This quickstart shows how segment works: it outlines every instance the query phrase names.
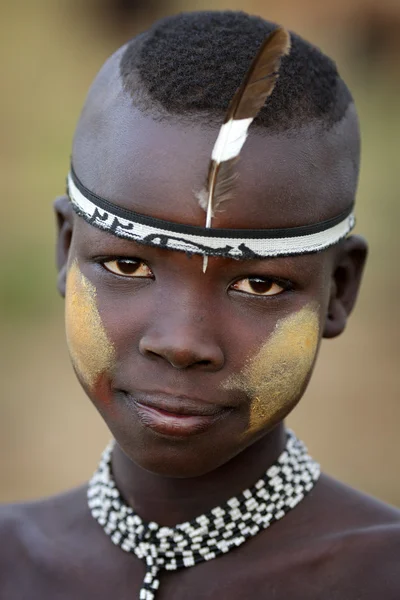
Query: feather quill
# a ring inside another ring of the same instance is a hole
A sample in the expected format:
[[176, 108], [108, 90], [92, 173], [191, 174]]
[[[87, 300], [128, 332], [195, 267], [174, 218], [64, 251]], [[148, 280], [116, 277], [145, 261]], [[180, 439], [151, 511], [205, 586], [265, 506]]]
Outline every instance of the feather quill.
[[[282, 57], [289, 53], [290, 47], [290, 34], [283, 28], [279, 27], [265, 39], [250, 66], [241, 84], [232, 99], [213, 149], [205, 188], [197, 196], [200, 205], [206, 212], [206, 228], [210, 228], [214, 214], [221, 204], [232, 198], [232, 191], [237, 175], [235, 167], [247, 135], [249, 126], [272, 93], [278, 77]], [[203, 257], [203, 272], [205, 272], [208, 264], [208, 256]]]

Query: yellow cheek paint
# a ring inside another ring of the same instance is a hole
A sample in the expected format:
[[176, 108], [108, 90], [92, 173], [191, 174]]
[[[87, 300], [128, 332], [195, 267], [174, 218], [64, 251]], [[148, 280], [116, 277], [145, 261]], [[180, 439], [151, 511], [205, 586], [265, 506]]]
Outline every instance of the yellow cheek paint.
[[105, 331], [96, 303], [96, 289], [93, 285], [80, 271], [77, 261], [74, 261], [68, 273], [66, 293], [66, 327], [67, 341], [72, 362], [78, 374], [90, 389], [94, 387], [100, 375], [111, 371], [115, 362], [115, 350]]
[[319, 323], [318, 312], [315, 306], [307, 306], [299, 311], [279, 321], [269, 339], [260, 349], [255, 356], [248, 361], [242, 372], [229, 378], [223, 385], [224, 389], [238, 390], [244, 392], [251, 399], [249, 425], [246, 433], [252, 433], [260, 430], [269, 425], [273, 425], [286, 416], [298, 401], [308, 377], [314, 361], [318, 346], [319, 338]]

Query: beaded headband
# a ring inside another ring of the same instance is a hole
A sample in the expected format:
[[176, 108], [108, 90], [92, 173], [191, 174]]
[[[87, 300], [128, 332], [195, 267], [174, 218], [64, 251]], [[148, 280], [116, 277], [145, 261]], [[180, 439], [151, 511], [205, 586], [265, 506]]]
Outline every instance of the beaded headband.
[[72, 167], [67, 179], [67, 192], [75, 212], [90, 224], [121, 238], [132, 240], [138, 243], [164, 249], [181, 251], [191, 254], [239, 259], [252, 259], [302, 254], [320, 251], [337, 243], [353, 229], [355, 220], [351, 207], [332, 218], [318, 223], [297, 227], [273, 229], [234, 229], [206, 228], [176, 223], [150, 217], [118, 206], [90, 191], [82, 184]]

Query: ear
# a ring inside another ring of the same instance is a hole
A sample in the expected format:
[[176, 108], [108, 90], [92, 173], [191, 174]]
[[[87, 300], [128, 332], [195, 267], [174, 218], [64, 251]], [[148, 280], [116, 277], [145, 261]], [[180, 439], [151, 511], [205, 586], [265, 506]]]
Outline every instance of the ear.
[[57, 223], [56, 261], [58, 270], [58, 275], [57, 284], [58, 290], [62, 297], [65, 297], [66, 279], [69, 253], [71, 244], [73, 228], [73, 221], [74, 213], [70, 202], [68, 196], [61, 196], [56, 199], [54, 203], [54, 207]]
[[323, 338], [332, 338], [341, 334], [345, 329], [348, 317], [354, 307], [360, 286], [363, 271], [367, 256], [368, 248], [366, 241], [361, 236], [349, 236], [340, 246], [337, 254], [335, 258], [331, 282], [331, 292], [330, 297], [323, 334]]

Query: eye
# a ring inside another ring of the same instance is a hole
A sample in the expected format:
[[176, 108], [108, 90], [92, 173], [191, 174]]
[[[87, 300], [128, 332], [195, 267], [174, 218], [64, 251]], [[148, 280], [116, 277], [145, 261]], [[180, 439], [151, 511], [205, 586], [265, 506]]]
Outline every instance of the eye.
[[120, 276], [133, 278], [135, 277], [146, 278], [150, 278], [154, 277], [153, 273], [148, 265], [142, 261], [138, 259], [120, 259], [106, 261], [102, 263], [105, 269], [115, 274]]
[[247, 278], [244, 278], [234, 283], [231, 287], [236, 290], [250, 294], [254, 295], [263, 296], [271, 296], [279, 294], [287, 289], [282, 285], [271, 279], [259, 277], [251, 277]]

